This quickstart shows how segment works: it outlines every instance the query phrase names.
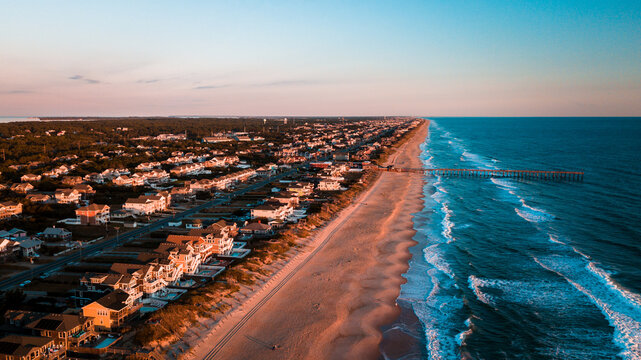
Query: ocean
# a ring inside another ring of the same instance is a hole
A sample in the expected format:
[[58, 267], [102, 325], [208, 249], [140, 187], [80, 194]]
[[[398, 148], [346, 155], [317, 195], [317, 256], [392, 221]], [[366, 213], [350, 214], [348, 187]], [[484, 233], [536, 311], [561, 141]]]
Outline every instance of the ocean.
[[39, 120], [39, 119], [35, 117], [13, 116], [0, 116], [0, 123], [18, 122], [29, 121], [35, 121]]
[[425, 168], [523, 169], [585, 171], [584, 182], [522, 180], [499, 178], [463, 178], [425, 177], [424, 209], [414, 216], [417, 245], [411, 248], [412, 258], [398, 302], [404, 314], [392, 327], [416, 342], [404, 352], [384, 353], [384, 357], [400, 359], [641, 359], [641, 118], [431, 118], [428, 138], [421, 146], [421, 158]]

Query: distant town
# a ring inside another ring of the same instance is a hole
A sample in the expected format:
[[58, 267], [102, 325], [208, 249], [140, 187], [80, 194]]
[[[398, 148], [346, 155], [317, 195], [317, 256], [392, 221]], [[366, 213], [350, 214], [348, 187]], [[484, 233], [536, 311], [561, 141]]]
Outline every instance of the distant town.
[[45, 119], [0, 125], [0, 310], [2, 317], [1, 359], [92, 359], [103, 357], [142, 359], [164, 359], [167, 345], [179, 338], [189, 325], [201, 317], [218, 318], [243, 301], [236, 294], [267, 279], [307, 237], [352, 200], [376, 175], [381, 162], [422, 120], [407, 117], [379, 118], [285, 118], [208, 119], [182, 118]]

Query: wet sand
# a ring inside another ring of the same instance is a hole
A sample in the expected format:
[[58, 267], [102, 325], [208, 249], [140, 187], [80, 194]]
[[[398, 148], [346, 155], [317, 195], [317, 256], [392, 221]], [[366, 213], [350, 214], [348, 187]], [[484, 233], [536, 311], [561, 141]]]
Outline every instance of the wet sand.
[[[421, 209], [423, 180], [420, 174], [383, 172], [377, 181], [349, 207], [316, 234], [309, 252], [293, 259], [282, 274], [268, 283], [255, 299], [251, 299], [223, 324], [215, 328], [196, 345], [188, 358], [203, 359], [218, 345], [215, 359], [376, 359], [380, 357], [381, 326], [392, 322], [400, 315], [395, 303], [404, 279], [401, 275], [407, 270], [410, 255], [407, 249], [414, 244], [412, 238], [415, 233], [411, 215]], [[428, 131], [425, 123], [388, 161], [398, 167], [420, 167], [419, 148]], [[236, 325], [242, 321], [242, 328]]]

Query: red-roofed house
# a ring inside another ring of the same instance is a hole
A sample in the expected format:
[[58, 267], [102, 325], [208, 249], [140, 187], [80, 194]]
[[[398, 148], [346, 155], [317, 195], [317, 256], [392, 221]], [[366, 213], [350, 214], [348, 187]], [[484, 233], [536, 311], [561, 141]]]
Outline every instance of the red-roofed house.
[[80, 208], [76, 210], [76, 215], [82, 225], [100, 225], [109, 222], [110, 218], [110, 207], [107, 205], [92, 204], [87, 206]]

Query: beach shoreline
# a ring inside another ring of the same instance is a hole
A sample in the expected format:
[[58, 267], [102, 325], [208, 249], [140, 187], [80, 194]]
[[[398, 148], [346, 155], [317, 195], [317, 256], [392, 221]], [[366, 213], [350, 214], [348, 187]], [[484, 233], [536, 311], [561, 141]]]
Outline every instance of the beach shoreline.
[[[375, 359], [380, 357], [379, 347], [382, 337], [382, 326], [392, 323], [399, 315], [400, 311], [396, 304], [411, 255], [408, 249], [415, 244], [412, 215], [421, 210], [423, 181], [421, 174], [383, 172], [371, 187], [315, 235], [311, 242], [242, 305], [200, 338], [186, 357], [190, 359], [202, 359], [215, 353], [217, 359], [251, 358], [272, 359], [325, 359], [346, 358]], [[421, 167], [419, 146], [426, 139], [428, 123], [427, 121], [389, 157], [388, 163], [400, 167]]]

